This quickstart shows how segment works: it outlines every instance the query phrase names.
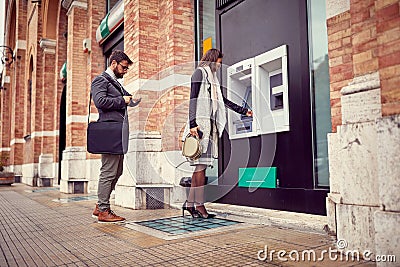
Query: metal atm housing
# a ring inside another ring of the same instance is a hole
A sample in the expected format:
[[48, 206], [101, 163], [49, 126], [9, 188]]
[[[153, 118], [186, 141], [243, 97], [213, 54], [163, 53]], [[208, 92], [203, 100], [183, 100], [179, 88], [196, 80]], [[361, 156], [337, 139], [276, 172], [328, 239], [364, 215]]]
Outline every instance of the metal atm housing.
[[288, 75], [287, 66], [287, 48], [286, 44], [268, 51], [255, 57], [255, 71], [257, 94], [256, 98], [257, 102], [256, 116], [260, 125], [259, 134], [265, 134], [288, 131], [290, 130], [289, 123]]
[[[239, 104], [243, 107], [246, 107], [254, 111], [255, 106], [253, 104], [255, 100], [254, 97], [254, 82], [255, 78], [254, 67], [254, 58], [244, 60], [227, 68], [228, 76], [227, 98], [235, 103]], [[254, 118], [241, 115], [231, 111], [228, 111], [229, 138], [234, 139], [248, 137], [257, 135], [258, 130]]]

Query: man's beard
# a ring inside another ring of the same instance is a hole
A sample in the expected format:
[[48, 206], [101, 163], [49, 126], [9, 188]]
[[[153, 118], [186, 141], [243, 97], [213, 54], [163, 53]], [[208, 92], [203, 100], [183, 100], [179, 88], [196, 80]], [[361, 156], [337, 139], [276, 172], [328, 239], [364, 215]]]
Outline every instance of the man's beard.
[[114, 71], [115, 76], [119, 79], [123, 78], [123, 74], [120, 73], [116, 71]]

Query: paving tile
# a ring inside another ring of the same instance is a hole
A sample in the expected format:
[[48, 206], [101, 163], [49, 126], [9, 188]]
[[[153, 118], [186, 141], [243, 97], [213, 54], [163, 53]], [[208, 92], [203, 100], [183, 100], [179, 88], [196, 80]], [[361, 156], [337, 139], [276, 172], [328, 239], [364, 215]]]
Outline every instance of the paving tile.
[[[257, 253], [268, 245], [269, 249], [290, 251], [312, 249], [318, 252], [331, 246], [334, 241], [330, 236], [269, 226], [244, 223], [238, 229], [231, 225], [221, 227], [229, 230], [223, 231], [206, 222], [198, 222], [196, 227], [203, 228], [210, 226], [210, 229], [193, 236], [183, 234], [178, 238], [169, 240], [149, 234], [146, 230], [129, 228], [124, 224], [99, 224], [91, 216], [96, 200], [86, 199], [81, 195], [73, 201], [64, 203], [53, 201], [74, 197], [55, 190], [40, 190], [20, 184], [10, 187], [0, 187], [0, 266], [69, 266], [169, 266], [173, 267], [186, 266], [308, 266], [336, 266], [340, 264], [353, 267], [354, 263], [325, 261], [321, 262], [282, 262], [275, 256], [272, 261], [264, 261], [257, 258]], [[133, 210], [115, 206], [112, 202], [112, 209], [132, 223], [180, 216], [181, 211], [172, 209], [158, 210]], [[171, 221], [171, 226], [178, 225], [182, 217], [177, 217], [176, 221]], [[375, 266], [374, 263], [357, 263], [358, 266]], [[188, 227], [194, 226], [188, 220]]]

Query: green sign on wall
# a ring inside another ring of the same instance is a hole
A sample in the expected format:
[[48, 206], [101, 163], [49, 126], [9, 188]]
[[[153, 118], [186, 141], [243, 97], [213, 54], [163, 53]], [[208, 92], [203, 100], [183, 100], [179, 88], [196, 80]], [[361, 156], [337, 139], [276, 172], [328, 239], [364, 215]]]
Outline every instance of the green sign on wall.
[[239, 168], [239, 182], [238, 187], [266, 188], [277, 188], [276, 176], [277, 172], [277, 167], [258, 167], [256, 168]]

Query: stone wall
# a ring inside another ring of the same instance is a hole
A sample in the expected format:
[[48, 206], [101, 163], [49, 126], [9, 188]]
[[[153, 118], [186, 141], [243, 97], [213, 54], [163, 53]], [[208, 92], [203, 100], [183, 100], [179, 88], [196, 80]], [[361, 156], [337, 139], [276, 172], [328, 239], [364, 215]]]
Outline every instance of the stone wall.
[[[329, 150], [330, 191], [327, 201], [329, 228], [337, 234], [337, 238], [346, 240], [348, 245], [345, 250], [372, 251], [374, 255], [397, 255], [400, 245], [400, 237], [395, 233], [400, 222], [399, 194], [400, 190], [400, 170], [398, 162], [400, 162], [400, 85], [399, 75], [400, 65], [399, 57], [400, 47], [400, 0], [335, 1], [328, 0], [327, 4], [331, 82], [331, 101], [337, 99], [332, 103], [332, 119], [334, 133], [328, 134]], [[394, 266], [384, 262], [378, 262], [378, 266]]]

